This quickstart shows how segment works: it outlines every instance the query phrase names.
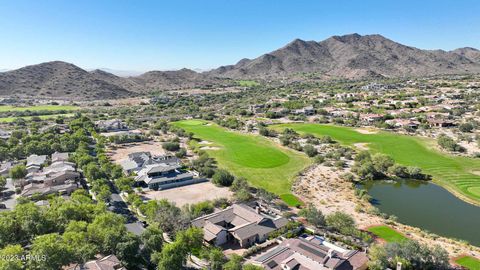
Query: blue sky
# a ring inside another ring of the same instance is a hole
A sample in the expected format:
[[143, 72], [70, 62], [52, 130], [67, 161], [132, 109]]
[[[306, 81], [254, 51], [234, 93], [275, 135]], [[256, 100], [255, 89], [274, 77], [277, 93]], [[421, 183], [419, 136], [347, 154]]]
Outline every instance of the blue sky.
[[356, 1], [248, 0], [211, 0], [183, 1], [113, 0], [81, 1], [59, 0], [0, 0], [0, 69], [10, 69], [46, 61], [59, 60], [71, 62], [84, 68], [107, 68], [138, 71], [176, 69], [184, 67], [206, 69], [234, 63], [244, 57], [253, 58], [282, 46], [296, 38], [319, 41], [332, 36], [352, 33], [367, 34], [377, 33], [404, 44], [426, 49], [451, 49], [468, 46], [480, 48], [480, 0], [453, 1], [431, 0], [377, 1], [360, 0]]

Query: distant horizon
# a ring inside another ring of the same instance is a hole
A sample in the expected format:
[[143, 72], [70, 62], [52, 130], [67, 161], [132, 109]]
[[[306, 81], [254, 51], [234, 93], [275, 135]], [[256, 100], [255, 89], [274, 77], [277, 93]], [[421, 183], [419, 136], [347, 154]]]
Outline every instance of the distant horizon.
[[[246, 58], [244, 57], [235, 61], [237, 62], [224, 64], [206, 69], [199, 68], [185, 67], [176, 68], [168, 69], [164, 69], [156, 68], [158, 69], [140, 70], [128, 70], [118, 69], [107, 67], [84, 67], [72, 62], [67, 61], [58, 59], [46, 61], [38, 63], [34, 63], [10, 69], [6, 68], [0, 67], [0, 72], [5, 72], [18, 69], [27, 66], [36, 65], [48, 62], [53, 62], [58, 61], [70, 63], [83, 69], [87, 71], [102, 70], [113, 74], [121, 77], [136, 76], [140, 75], [146, 72], [153, 71], [172, 71], [184, 69], [189, 69], [198, 72], [205, 72], [222, 66], [233, 65], [239, 61]], [[452, 51], [456, 49], [467, 48], [480, 49], [470, 46], [465, 46], [447, 50], [440, 48], [429, 49], [421, 48], [393, 40], [386, 36], [379, 34], [370, 33], [372, 34], [363, 34], [360, 36], [376, 35], [380, 35], [395, 42], [408, 46], [413, 47], [424, 50], [437, 50]], [[347, 35], [358, 34], [359, 33], [350, 33], [346, 34], [338, 35], [333, 35], [321, 40], [303, 39], [299, 39], [305, 41], [314, 41], [319, 42], [334, 36], [343, 36]], [[288, 42], [271, 51], [265, 52], [260, 55], [248, 59], [254, 59], [262, 55], [273, 51], [281, 48], [291, 42], [300, 38], [295, 38]]]
[[222, 0], [199, 1], [187, 0], [172, 2], [160, 2], [149, 0], [138, 2], [109, 0], [99, 1], [90, 0], [76, 1], [49, 0], [43, 1], [19, 0], [15, 1], [3, 1], [0, 5], [0, 25], [2, 29], [2, 43], [0, 47], [0, 69], [17, 69], [28, 65], [57, 60], [72, 63], [84, 69], [102, 68], [121, 71], [145, 72], [152, 70], [177, 70], [183, 68], [206, 70], [233, 64], [244, 58], [251, 59], [279, 48], [295, 39], [320, 41], [336, 35], [358, 33], [362, 35], [379, 34], [402, 44], [428, 50], [440, 49], [448, 51], [464, 47], [480, 48], [480, 16], [480, 1], [466, 0], [456, 2], [427, 0], [421, 2], [409, 0], [399, 2], [375, 0], [357, 1], [303, 1], [296, 3], [279, 0], [257, 1], [253, 0], [229, 1], [228, 5]]

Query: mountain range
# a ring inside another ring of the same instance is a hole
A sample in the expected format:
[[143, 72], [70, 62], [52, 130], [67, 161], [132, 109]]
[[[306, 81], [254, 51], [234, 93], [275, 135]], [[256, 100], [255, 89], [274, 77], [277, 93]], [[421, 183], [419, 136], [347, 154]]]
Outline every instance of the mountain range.
[[446, 74], [480, 74], [480, 51], [471, 47], [460, 48], [452, 51], [436, 50], [424, 50], [397, 43], [380, 35], [367, 35], [351, 34], [342, 36], [334, 36], [319, 42], [296, 39], [281, 48], [253, 59], [243, 59], [234, 65], [224, 66], [205, 72], [198, 72], [187, 69], [172, 71], [150, 71], [137, 76], [120, 77], [103, 70], [87, 71], [69, 63], [57, 61], [43, 63], [0, 73], [0, 95], [39, 97], [50, 97], [74, 99], [103, 99], [127, 97], [144, 94], [152, 91], [193, 88], [224, 84], [232, 79], [276, 79], [306, 73], [315, 73], [326, 79], [338, 78], [357, 79], [372, 77], [391, 77], [422, 76]]

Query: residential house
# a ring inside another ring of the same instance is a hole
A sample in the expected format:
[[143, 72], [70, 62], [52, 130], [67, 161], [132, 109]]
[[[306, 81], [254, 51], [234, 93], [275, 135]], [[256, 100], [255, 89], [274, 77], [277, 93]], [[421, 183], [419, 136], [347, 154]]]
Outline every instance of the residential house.
[[4, 176], [8, 176], [10, 169], [14, 166], [13, 162], [9, 161], [7, 161], [2, 163], [1, 162], [0, 169], [0, 175], [6, 177]]
[[370, 124], [379, 121], [383, 119], [383, 115], [379, 114], [370, 113], [368, 114], [361, 114], [359, 119], [365, 123]]
[[27, 161], [26, 165], [27, 169], [29, 166], [39, 166], [41, 167], [46, 161], [47, 160], [47, 156], [45, 155], [39, 155], [33, 154], [28, 157], [27, 156]]
[[365, 252], [347, 250], [325, 241], [322, 237], [304, 235], [303, 237], [287, 239], [283, 241], [277, 246], [258, 256], [252, 259], [252, 263], [263, 267], [267, 270], [341, 270], [362, 270], [367, 269], [368, 258]]
[[125, 123], [118, 119], [113, 119], [109, 120], [100, 120], [95, 122], [96, 127], [102, 131], [109, 132], [115, 131], [119, 131], [128, 130], [128, 126]]
[[282, 217], [273, 217], [261, 212], [258, 207], [255, 209], [244, 204], [235, 204], [225, 209], [199, 218], [192, 221], [192, 225], [204, 229], [204, 242], [217, 246], [229, 243], [237, 244], [244, 248], [252, 245], [252, 244], [265, 241], [271, 233], [283, 227], [287, 224], [288, 220]]
[[308, 106], [301, 109], [298, 109], [293, 111], [293, 114], [298, 114], [296, 115], [302, 114], [307, 116], [314, 115], [315, 115], [316, 111], [312, 106]]
[[51, 159], [52, 163], [54, 163], [58, 161], [68, 161], [69, 157], [69, 153], [65, 152], [64, 153], [58, 152], [56, 152], [51, 155]]
[[416, 129], [419, 127], [420, 123], [418, 121], [410, 119], [389, 119], [391, 120], [387, 120], [384, 122], [396, 128], [402, 128], [400, 127], [407, 128], [411, 128]]
[[174, 156], [169, 155], [157, 156], [152, 156], [150, 152], [135, 152], [129, 154], [127, 159], [121, 162], [120, 165], [123, 169], [123, 170], [127, 175], [131, 173], [137, 173], [143, 168], [148, 165], [155, 164], [170, 164], [174, 165], [179, 164], [179, 159]]
[[84, 264], [72, 264], [68, 266], [65, 266], [61, 269], [66, 270], [127, 270], [121, 263], [119, 259], [114, 255], [110, 255], [103, 257], [96, 260], [89, 261]]
[[76, 171], [76, 168], [74, 163], [66, 161], [68, 158], [68, 153], [56, 153], [52, 155], [52, 160], [56, 160], [54, 162], [42, 169], [36, 164], [42, 160], [38, 160], [32, 163], [28, 168], [37, 168], [37, 170], [32, 171], [28, 171], [28, 173], [21, 183], [22, 190], [21, 195], [25, 197], [30, 197], [36, 194], [45, 195], [57, 193], [68, 195], [78, 188], [77, 180], [81, 177], [80, 173]]
[[206, 181], [206, 179], [202, 178], [197, 178], [193, 173], [186, 171], [180, 170], [181, 166], [179, 163], [175, 164], [163, 163], [157, 163], [155, 164], [150, 164], [143, 167], [137, 174], [135, 178], [136, 184], [140, 186], [147, 186], [151, 189], [157, 190], [160, 189], [162, 190]]

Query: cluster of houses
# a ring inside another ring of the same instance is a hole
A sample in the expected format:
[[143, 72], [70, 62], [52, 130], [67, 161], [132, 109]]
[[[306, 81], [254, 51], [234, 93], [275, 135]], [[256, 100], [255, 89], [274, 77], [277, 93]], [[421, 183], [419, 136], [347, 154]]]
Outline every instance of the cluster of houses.
[[161, 156], [154, 156], [149, 152], [137, 152], [128, 154], [128, 158], [120, 163], [126, 175], [135, 175], [135, 185], [141, 187], [148, 187], [149, 189], [158, 190], [167, 189], [206, 181], [206, 179], [198, 177], [198, 174], [184, 170], [180, 160], [174, 156], [167, 155]]
[[26, 197], [31, 197], [34, 195], [43, 195], [56, 194], [69, 195], [80, 186], [77, 183], [81, 175], [76, 169], [75, 163], [68, 161], [69, 157], [69, 153], [62, 153], [56, 152], [51, 155], [50, 159], [45, 155], [30, 155], [27, 159], [26, 165], [27, 175], [19, 181], [15, 182], [16, 187], [21, 188], [21, 196]]
[[[272, 240], [274, 245], [269, 245], [266, 250], [248, 260], [248, 262], [262, 267], [268, 270], [292, 270], [297, 269], [314, 270], [360, 270], [367, 269], [368, 258], [365, 252], [344, 249], [326, 241], [321, 237], [308, 235], [302, 235], [301, 237]], [[228, 248], [234, 247], [247, 248], [253, 245], [267, 241], [270, 235], [274, 232], [285, 227], [289, 221], [285, 218], [274, 214], [270, 211], [268, 212], [257, 204], [253, 207], [245, 204], [233, 204], [232, 206], [198, 218], [192, 221], [192, 225], [204, 230], [204, 244]]]

